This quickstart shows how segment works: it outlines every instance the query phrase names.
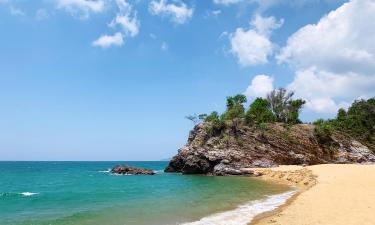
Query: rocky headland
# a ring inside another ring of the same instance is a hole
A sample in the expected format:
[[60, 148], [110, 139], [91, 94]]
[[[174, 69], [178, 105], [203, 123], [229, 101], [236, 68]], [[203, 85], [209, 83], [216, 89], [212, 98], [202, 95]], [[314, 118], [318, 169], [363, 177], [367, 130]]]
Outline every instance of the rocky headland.
[[280, 165], [310, 165], [328, 163], [342, 164], [347, 163], [366, 163], [375, 162], [375, 156], [372, 150], [364, 144], [342, 133], [335, 132], [323, 138], [314, 132], [315, 125], [309, 124], [302, 124], [288, 125], [284, 123], [268, 123], [261, 126], [254, 125], [249, 127], [244, 121], [238, 120], [235, 125], [228, 125], [220, 132], [212, 132], [209, 128], [210, 124], [205, 122], [196, 125], [189, 135], [187, 144], [178, 150], [178, 154], [173, 157], [165, 170], [167, 172], [180, 172], [184, 174], [234, 175], [258, 175], [252, 170], [244, 170], [241, 168], [272, 167]]

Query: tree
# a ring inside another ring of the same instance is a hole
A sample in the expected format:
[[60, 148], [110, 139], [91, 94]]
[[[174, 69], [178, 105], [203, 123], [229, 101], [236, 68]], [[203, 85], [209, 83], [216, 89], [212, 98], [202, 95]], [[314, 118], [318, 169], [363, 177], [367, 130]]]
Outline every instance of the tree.
[[276, 121], [281, 122], [285, 122], [286, 118], [287, 104], [288, 102], [294, 94], [294, 92], [287, 92], [287, 90], [283, 88], [279, 88], [272, 91], [267, 95], [267, 99], [270, 105], [270, 108], [276, 118]]
[[194, 126], [198, 124], [199, 123], [199, 119], [197, 115], [193, 114], [195, 115], [191, 115], [185, 116], [185, 118], [191, 121], [194, 125]]
[[349, 108], [346, 115], [345, 120], [341, 123], [342, 129], [347, 131], [347, 132], [360, 139], [369, 141], [375, 137], [373, 137], [375, 130], [375, 108], [374, 99], [370, 99], [366, 101], [364, 100], [356, 100]]
[[239, 94], [238, 95], [227, 97], [227, 109], [224, 116], [225, 120], [232, 120], [236, 118], [240, 118], [244, 117], [245, 109], [243, 105], [247, 100], [245, 95]]
[[346, 118], [347, 114], [345, 110], [346, 109], [340, 108], [338, 111], [336, 119], [339, 121], [344, 121]]
[[346, 112], [344, 109], [339, 109], [336, 119], [325, 121], [319, 120], [315, 122], [316, 126], [316, 133], [322, 136], [327, 136], [333, 129], [344, 133], [366, 144], [375, 151], [375, 97], [367, 100], [355, 100]]
[[245, 116], [247, 123], [251, 123], [255, 122], [259, 124], [263, 123], [272, 122], [276, 119], [275, 118], [271, 110], [270, 111], [270, 106], [269, 102], [265, 99], [261, 98], [256, 98], [255, 100], [250, 106]]
[[301, 109], [305, 103], [305, 101], [301, 99], [293, 100], [292, 98], [294, 94], [294, 92], [290, 91], [289, 93], [287, 90], [283, 88], [279, 88], [272, 91], [267, 95], [267, 99], [270, 105], [270, 109], [274, 115], [276, 119], [277, 122], [283, 122], [291, 124], [300, 123], [299, 117], [299, 113]]
[[293, 124], [301, 123], [301, 121], [299, 119], [299, 114], [302, 107], [305, 103], [305, 101], [301, 99], [296, 99], [298, 100], [289, 100], [287, 105], [286, 118], [286, 123]]
[[207, 114], [200, 114], [199, 116], [198, 114], [198, 119], [201, 121], [205, 121], [207, 117]]

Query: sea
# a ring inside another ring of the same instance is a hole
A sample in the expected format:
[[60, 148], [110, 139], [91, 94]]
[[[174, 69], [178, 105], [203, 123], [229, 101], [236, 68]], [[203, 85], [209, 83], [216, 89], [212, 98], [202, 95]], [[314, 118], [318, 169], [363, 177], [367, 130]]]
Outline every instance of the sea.
[[[181, 225], [246, 225], [258, 214], [275, 209], [282, 204], [296, 192], [290, 187], [278, 184], [270, 183], [255, 178], [243, 177], [221, 177], [197, 175], [184, 175], [176, 173], [164, 173], [163, 170], [169, 162], [157, 161], [88, 162], [16, 161], [0, 161], [0, 225]], [[155, 170], [157, 175], [114, 175], [109, 172], [111, 167], [122, 164]]]

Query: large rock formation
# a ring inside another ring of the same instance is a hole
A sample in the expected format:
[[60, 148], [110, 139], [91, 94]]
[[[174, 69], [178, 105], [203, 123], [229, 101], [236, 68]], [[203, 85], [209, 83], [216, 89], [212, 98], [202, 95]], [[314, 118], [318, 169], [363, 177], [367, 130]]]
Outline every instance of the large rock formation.
[[117, 165], [111, 169], [111, 173], [119, 174], [124, 175], [153, 175], [156, 173], [152, 170], [140, 168], [131, 167], [126, 165]]
[[187, 144], [179, 150], [177, 155], [173, 157], [165, 171], [168, 172], [181, 172], [185, 174], [239, 175], [244, 174], [243, 167], [270, 167], [278, 165], [291, 165], [295, 164], [306, 165], [325, 163], [358, 163], [375, 162], [375, 156], [369, 148], [359, 142], [344, 135], [336, 133], [324, 139], [318, 138], [314, 133], [314, 125], [306, 124], [301, 124], [290, 126], [280, 123], [267, 124], [266, 126], [248, 126], [241, 123], [235, 127], [226, 126], [224, 130], [213, 135], [208, 128], [209, 124], [201, 123], [190, 132]]

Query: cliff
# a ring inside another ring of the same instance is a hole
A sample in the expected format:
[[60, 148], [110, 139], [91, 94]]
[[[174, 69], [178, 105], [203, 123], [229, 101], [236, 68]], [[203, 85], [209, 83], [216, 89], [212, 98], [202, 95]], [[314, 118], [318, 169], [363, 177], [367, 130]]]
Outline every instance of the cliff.
[[244, 174], [244, 171], [239, 169], [246, 167], [270, 167], [280, 165], [309, 165], [325, 163], [360, 163], [375, 162], [375, 156], [371, 150], [361, 143], [343, 134], [335, 133], [326, 138], [318, 137], [314, 132], [314, 125], [308, 124], [286, 125], [282, 123], [271, 123], [261, 126], [249, 126], [241, 121], [234, 126], [227, 126], [220, 132], [214, 133], [210, 132], [209, 123], [202, 123], [198, 125], [190, 132], [187, 144], [178, 150], [178, 154], [173, 157], [165, 171], [168, 172], [181, 172], [185, 174], [239, 175]]

